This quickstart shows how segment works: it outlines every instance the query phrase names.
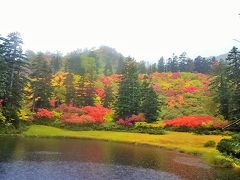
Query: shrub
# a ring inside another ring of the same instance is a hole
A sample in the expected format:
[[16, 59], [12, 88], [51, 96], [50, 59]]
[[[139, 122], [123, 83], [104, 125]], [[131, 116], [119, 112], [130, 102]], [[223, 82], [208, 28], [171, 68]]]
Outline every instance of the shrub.
[[229, 168], [233, 167], [233, 160], [230, 158], [220, 155], [216, 155], [214, 154], [210, 153], [206, 155], [205, 156], [209, 163], [215, 166], [216, 167], [220, 167]]
[[21, 109], [18, 113], [18, 116], [21, 120], [26, 121], [30, 120], [30, 118], [33, 114], [34, 113], [29, 110], [31, 109], [23, 108], [25, 109]]
[[39, 108], [36, 113], [35, 116], [36, 118], [41, 119], [52, 119], [53, 117], [53, 113], [52, 112], [48, 110], [43, 108]]
[[100, 97], [102, 100], [106, 95], [104, 89], [99, 88], [95, 90], [95, 95]]
[[205, 122], [202, 123], [202, 127], [204, 128], [211, 129], [220, 129], [224, 127], [230, 123], [226, 120], [219, 118], [214, 118], [213, 120]]
[[220, 152], [225, 154], [230, 155], [239, 159], [240, 159], [240, 133], [236, 135], [235, 135], [230, 139], [223, 139], [218, 143], [217, 148]]
[[6, 118], [2, 113], [0, 109], [0, 126], [1, 124], [4, 125], [6, 121]]
[[192, 86], [191, 87], [187, 87], [182, 90], [186, 93], [192, 93], [198, 90], [198, 87]]
[[134, 125], [135, 128], [163, 128], [164, 127], [164, 123], [161, 121], [157, 121], [154, 123], [140, 122], [136, 122]]
[[168, 120], [163, 123], [167, 126], [178, 127], [184, 126], [185, 127], [194, 128], [201, 127], [202, 123], [213, 120], [213, 117], [211, 116], [181, 116], [183, 117], [179, 117], [169, 120]]
[[53, 118], [56, 120], [60, 120], [63, 113], [55, 111], [52, 111], [53, 115]]
[[113, 110], [109, 111], [109, 112], [105, 114], [103, 118], [105, 123], [108, 123], [113, 121], [115, 117], [115, 113], [114, 110]]
[[144, 121], [144, 117], [142, 113], [141, 113], [137, 115], [133, 115], [125, 119], [121, 119], [117, 121], [116, 122], [121, 125], [127, 126], [131, 126], [134, 125], [135, 122], [142, 122]]
[[80, 108], [76, 107], [72, 105], [61, 104], [60, 106], [55, 109], [57, 112], [68, 113], [74, 113], [79, 115], [83, 115], [84, 113], [84, 111]]
[[81, 109], [87, 114], [87, 115], [92, 117], [95, 121], [99, 123], [103, 123], [104, 121], [104, 117], [107, 113], [111, 112], [109, 111], [111, 110], [100, 105], [96, 106], [86, 106]]
[[108, 123], [104, 123], [102, 126], [104, 130], [117, 130], [121, 129], [121, 126], [118, 124], [114, 122], [106, 122]]
[[97, 122], [90, 116], [88, 115], [80, 115], [82, 116], [71, 114], [65, 114], [62, 116], [62, 120], [65, 122], [70, 123], [85, 124], [89, 124]]
[[204, 147], [215, 147], [216, 146], [216, 142], [212, 140], [209, 140], [211, 141], [206, 141], [208, 142], [204, 143]]

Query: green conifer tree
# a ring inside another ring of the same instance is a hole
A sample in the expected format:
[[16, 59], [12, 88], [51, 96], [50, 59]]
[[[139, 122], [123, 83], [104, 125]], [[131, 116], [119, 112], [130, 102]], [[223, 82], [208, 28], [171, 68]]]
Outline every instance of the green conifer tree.
[[65, 83], [66, 91], [65, 101], [67, 105], [68, 103], [68, 105], [72, 103], [73, 103], [73, 101], [75, 97], [75, 88], [73, 84], [73, 75], [72, 73], [68, 73], [66, 76], [65, 82], [63, 83]]
[[50, 100], [53, 90], [51, 86], [51, 78], [52, 72], [50, 67], [48, 63], [44, 58], [42, 53], [39, 53], [36, 58], [33, 59], [31, 63], [31, 69], [32, 73], [30, 74], [32, 91], [33, 93], [33, 98], [32, 111], [34, 111], [38, 109], [39, 108], [49, 108], [50, 106], [49, 101], [50, 103]]
[[0, 85], [1, 89], [0, 92], [0, 96], [2, 108], [2, 112], [8, 122], [13, 124], [17, 128], [19, 125], [19, 119], [17, 114], [21, 107], [21, 103], [23, 94], [23, 89], [26, 82], [27, 81], [26, 76], [26, 72], [25, 72], [27, 64], [26, 61], [26, 57], [23, 53], [22, 46], [23, 43], [19, 33], [13, 33], [9, 34], [6, 38], [0, 37], [0, 75], [1, 80], [0, 81]]
[[137, 64], [133, 58], [128, 57], [125, 61], [124, 63], [121, 80], [120, 82], [118, 95], [117, 100], [115, 105], [116, 113], [119, 119], [120, 118], [125, 118], [130, 116], [133, 114], [138, 114], [140, 109], [140, 84], [138, 79]]
[[112, 104], [114, 99], [112, 87], [111, 85], [104, 85], [105, 96], [103, 100], [103, 106], [108, 108], [111, 107]]
[[230, 111], [231, 96], [231, 92], [229, 83], [227, 79], [226, 68], [226, 63], [222, 61], [218, 63], [220, 64], [216, 64], [214, 70], [213, 77], [214, 75], [213, 79], [210, 84], [210, 88], [214, 97], [214, 101], [217, 103], [218, 109], [220, 114], [224, 116], [225, 119], [229, 119]]
[[231, 51], [229, 53], [226, 59], [228, 66], [226, 72], [227, 70], [228, 81], [229, 81], [231, 85], [231, 89], [233, 90], [232, 99], [231, 118], [232, 119], [239, 119], [240, 115], [240, 53], [236, 47], [233, 47]]
[[159, 101], [158, 96], [154, 90], [153, 89], [151, 85], [147, 76], [145, 76], [141, 88], [141, 112], [144, 113], [145, 118], [148, 122], [152, 122], [157, 120], [159, 111]]

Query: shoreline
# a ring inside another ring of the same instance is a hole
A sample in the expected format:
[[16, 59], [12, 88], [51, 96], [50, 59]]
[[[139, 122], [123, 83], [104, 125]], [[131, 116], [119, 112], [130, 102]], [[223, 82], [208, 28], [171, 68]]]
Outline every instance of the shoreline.
[[181, 153], [185, 153], [189, 154], [196, 155], [202, 158], [210, 165], [217, 167], [229, 167], [240, 168], [240, 166], [235, 163], [233, 159], [224, 156], [213, 147], [204, 147], [203, 145], [206, 141], [213, 140], [217, 142], [224, 138], [229, 138], [229, 136], [215, 135], [196, 135], [191, 133], [181, 132], [173, 132], [167, 131], [167, 133], [163, 135], [154, 135], [148, 134], [127, 132], [107, 131], [75, 131], [67, 130], [49, 126], [37, 125], [32, 125], [25, 131], [20, 135], [26, 137], [33, 137], [56, 138], [69, 138], [76, 139], [97, 140], [113, 142], [121, 143], [125, 143], [135, 145], [139, 145], [155, 147], [161, 148], [169, 150], [173, 150]]

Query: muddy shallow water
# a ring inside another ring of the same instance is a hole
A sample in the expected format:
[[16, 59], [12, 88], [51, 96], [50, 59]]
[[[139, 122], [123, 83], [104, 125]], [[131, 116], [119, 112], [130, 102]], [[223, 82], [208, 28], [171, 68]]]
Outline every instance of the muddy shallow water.
[[72, 139], [37, 138], [7, 137], [0, 137], [0, 179], [32, 179], [98, 179], [102, 180], [113, 179], [162, 179], [195, 179], [193, 180], [201, 179], [205, 180], [210, 179], [226, 179], [235, 180], [240, 179], [240, 171], [235, 169], [221, 168], [215, 168], [211, 167], [198, 157], [191, 155], [182, 153], [149, 146], [133, 145], [129, 144], [109, 142], [96, 140]]

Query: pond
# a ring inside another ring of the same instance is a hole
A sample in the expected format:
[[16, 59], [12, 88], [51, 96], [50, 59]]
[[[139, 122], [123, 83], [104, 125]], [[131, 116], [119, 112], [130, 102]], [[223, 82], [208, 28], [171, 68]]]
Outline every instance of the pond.
[[212, 168], [202, 161], [199, 157], [179, 152], [154, 147], [110, 142], [95, 140], [74, 139], [34, 138], [12, 137], [0, 137], [0, 179], [8, 180], [25, 179], [65, 179], [95, 179], [99, 180], [116, 179], [134, 179], [138, 180], [143, 179], [173, 180], [178, 179], [199, 179], [203, 180], [212, 179], [230, 179], [235, 180], [240, 179], [240, 171], [235, 169], [219, 168]]

